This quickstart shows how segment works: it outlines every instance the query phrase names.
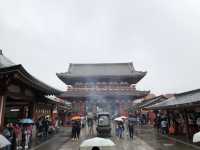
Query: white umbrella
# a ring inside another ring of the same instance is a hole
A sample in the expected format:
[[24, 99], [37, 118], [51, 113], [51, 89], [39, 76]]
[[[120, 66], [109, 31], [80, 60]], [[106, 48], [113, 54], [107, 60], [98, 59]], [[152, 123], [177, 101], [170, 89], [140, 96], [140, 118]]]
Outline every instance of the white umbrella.
[[195, 143], [200, 142], [200, 132], [198, 132], [194, 134], [193, 137], [193, 142]]
[[103, 138], [96, 137], [94, 138], [93, 138], [83, 141], [80, 146], [81, 148], [88, 147], [110, 147], [115, 146], [115, 144], [112, 140]]
[[2, 135], [0, 133], [0, 148], [6, 147], [7, 146], [11, 144], [7, 139], [8, 138], [6, 138]]
[[123, 122], [123, 119], [120, 117], [113, 119], [116, 121]]
[[120, 116], [120, 118], [124, 119], [128, 119], [127, 118], [126, 116]]

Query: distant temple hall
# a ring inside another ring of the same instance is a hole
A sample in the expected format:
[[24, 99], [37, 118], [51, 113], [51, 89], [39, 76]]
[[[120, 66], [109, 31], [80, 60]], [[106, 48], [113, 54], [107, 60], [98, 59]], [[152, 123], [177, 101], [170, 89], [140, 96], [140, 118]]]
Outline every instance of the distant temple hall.
[[84, 115], [88, 112], [92, 112], [96, 113], [100, 111], [106, 111], [112, 114], [128, 115], [128, 110], [132, 105], [134, 100], [142, 98], [149, 94], [149, 91], [140, 91], [136, 90], [136, 85], [146, 74], [146, 72], [136, 71], [132, 63], [103, 63], [99, 64], [70, 64], [69, 67], [68, 72], [62, 73], [57, 73], [58, 78], [64, 82], [67, 86], [68, 90], [63, 93], [58, 97], [65, 99], [72, 102], [72, 112], [77, 114]]

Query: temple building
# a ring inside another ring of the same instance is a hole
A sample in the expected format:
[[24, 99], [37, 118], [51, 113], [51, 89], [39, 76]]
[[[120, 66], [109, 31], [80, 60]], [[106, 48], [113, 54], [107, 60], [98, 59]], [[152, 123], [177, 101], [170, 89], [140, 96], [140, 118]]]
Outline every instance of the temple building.
[[72, 113], [84, 115], [88, 112], [92, 112], [96, 113], [100, 111], [104, 111], [109, 112], [112, 114], [127, 115], [129, 109], [132, 105], [134, 100], [142, 98], [149, 94], [149, 91], [140, 91], [136, 90], [136, 85], [146, 74], [146, 72], [136, 71], [132, 63], [102, 63], [98, 64], [69, 64], [68, 72], [62, 73], [57, 73], [58, 78], [64, 82], [67, 85], [68, 89], [58, 97], [70, 101], [72, 104]]
[[[53, 99], [46, 96], [53, 95], [58, 95], [63, 92], [48, 85], [34, 77], [33, 75], [29, 74], [21, 64], [16, 64], [3, 55], [2, 50], [0, 50], [0, 133], [7, 123], [18, 123], [19, 120], [23, 118], [32, 118], [34, 121], [43, 116], [51, 116], [49, 117], [55, 116], [55, 111], [62, 112], [66, 110], [68, 105], [64, 102], [59, 99]], [[55, 118], [51, 118], [52, 120]]]

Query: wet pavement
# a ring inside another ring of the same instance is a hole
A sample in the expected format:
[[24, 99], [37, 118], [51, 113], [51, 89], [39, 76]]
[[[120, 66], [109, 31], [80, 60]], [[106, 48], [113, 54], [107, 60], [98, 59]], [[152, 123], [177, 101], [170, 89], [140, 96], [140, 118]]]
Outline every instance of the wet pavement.
[[71, 128], [62, 128], [57, 134], [45, 141], [44, 141], [41, 143], [32, 147], [31, 150], [56, 150], [60, 149], [61, 146], [66, 143], [70, 140]]
[[[151, 127], [147, 126], [144, 126], [146, 127], [136, 129], [136, 133], [133, 140], [129, 139], [127, 132], [126, 130], [123, 139], [118, 139], [114, 136], [113, 136], [109, 139], [113, 140], [116, 145], [116, 146], [110, 149], [111, 150], [193, 150], [200, 149], [200, 148], [192, 147], [187, 144], [180, 143], [175, 140], [170, 139], [162, 136], [156, 132], [156, 130]], [[82, 141], [91, 137], [87, 135], [87, 128], [82, 129], [81, 134], [79, 141], [73, 141], [69, 138], [71, 129], [69, 128], [63, 128], [58, 134], [51, 138], [47, 141], [39, 145], [35, 146], [32, 150], [79, 150], [79, 147]], [[114, 130], [112, 130], [112, 135], [114, 135]]]
[[192, 146], [186, 143], [185, 144], [178, 142], [176, 142], [178, 141], [171, 138], [169, 138], [166, 136], [164, 137], [157, 133], [157, 131], [151, 127], [147, 126], [144, 127], [140, 129], [138, 127], [137, 132], [137, 137], [141, 139], [143, 141], [149, 146], [153, 148], [155, 150], [193, 150], [200, 149], [196, 146], [192, 147]]
[[[112, 150], [195, 150], [196, 148], [174, 141], [159, 135], [160, 134], [157, 134], [155, 130], [150, 127], [143, 127], [145, 128], [137, 129], [137, 133], [133, 140], [130, 140], [126, 132], [124, 138], [125, 139], [120, 139], [120, 140], [113, 136], [109, 139], [113, 140], [116, 145], [116, 146], [111, 149]], [[87, 129], [83, 129], [81, 135], [81, 137], [79, 141], [73, 141], [70, 139], [61, 146], [59, 150], [79, 150], [79, 147], [82, 141], [92, 137], [87, 136]]]

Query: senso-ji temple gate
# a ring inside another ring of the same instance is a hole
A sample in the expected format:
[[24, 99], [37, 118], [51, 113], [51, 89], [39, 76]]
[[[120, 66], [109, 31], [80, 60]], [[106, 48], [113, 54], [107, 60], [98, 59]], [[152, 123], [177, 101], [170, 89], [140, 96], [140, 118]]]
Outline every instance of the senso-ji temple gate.
[[95, 113], [99, 111], [105, 111], [109, 112], [113, 114], [127, 115], [129, 107], [131, 107], [134, 100], [141, 98], [149, 94], [149, 91], [140, 91], [136, 90], [136, 85], [146, 74], [146, 72], [136, 71], [132, 63], [103, 63], [99, 64], [70, 64], [69, 67], [68, 72], [62, 73], [57, 73], [58, 78], [64, 82], [68, 86], [68, 90], [63, 93], [58, 97], [65, 99], [72, 102], [72, 109], [73, 113], [77, 113], [84, 116], [86, 112], [93, 112]]

